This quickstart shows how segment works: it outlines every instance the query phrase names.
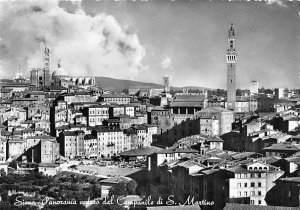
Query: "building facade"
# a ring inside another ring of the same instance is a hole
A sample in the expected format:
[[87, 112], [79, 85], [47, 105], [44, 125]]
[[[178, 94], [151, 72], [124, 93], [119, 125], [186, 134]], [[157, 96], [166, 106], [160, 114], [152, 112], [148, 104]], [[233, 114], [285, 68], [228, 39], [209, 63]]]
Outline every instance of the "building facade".
[[275, 185], [274, 181], [280, 178], [285, 172], [276, 167], [263, 163], [258, 162], [254, 162], [241, 166], [237, 166], [229, 170], [234, 172], [234, 178], [229, 178], [229, 198], [233, 200], [235, 199], [250, 198], [250, 204], [255, 205], [267, 205], [265, 198], [269, 190]]
[[218, 135], [221, 135], [226, 133], [231, 132], [232, 128], [232, 124], [234, 121], [234, 116], [232, 111], [219, 107], [209, 107], [207, 108], [202, 110], [196, 113], [196, 118], [200, 118], [200, 119], [204, 117], [206, 118], [211, 117], [215, 117], [215, 119], [217, 119], [219, 123], [219, 130]]

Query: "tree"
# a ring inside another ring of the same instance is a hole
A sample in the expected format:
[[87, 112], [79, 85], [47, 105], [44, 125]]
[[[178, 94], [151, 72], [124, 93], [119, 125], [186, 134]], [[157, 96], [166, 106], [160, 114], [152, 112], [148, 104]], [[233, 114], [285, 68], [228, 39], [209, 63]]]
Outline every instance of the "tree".
[[1, 177], [6, 175], [5, 170], [2, 168], [0, 171], [0, 175]]
[[114, 202], [113, 204], [105, 205], [103, 205], [103, 209], [106, 210], [125, 210], [125, 208], [118, 204]]
[[237, 89], [236, 92], [237, 97], [238, 96], [242, 96], [242, 90], [241, 89]]
[[17, 169], [17, 161], [15, 159], [13, 160], [12, 161], [9, 165], [11, 167], [15, 169]]
[[130, 193], [131, 195], [136, 194], [136, 189], [138, 185], [136, 181], [135, 180], [131, 180], [127, 183], [126, 188], [127, 191], [129, 195]]
[[126, 196], [128, 193], [126, 189], [126, 183], [124, 182], [120, 182], [118, 183], [114, 186], [110, 188], [109, 192], [108, 196], [109, 195], [110, 198], [112, 195], [117, 196], [122, 195]]

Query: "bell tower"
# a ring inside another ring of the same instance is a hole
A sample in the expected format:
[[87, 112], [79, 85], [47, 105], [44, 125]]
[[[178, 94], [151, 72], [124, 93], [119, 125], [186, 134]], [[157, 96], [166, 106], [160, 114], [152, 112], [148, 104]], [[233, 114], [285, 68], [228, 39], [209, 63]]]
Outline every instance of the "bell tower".
[[233, 22], [228, 31], [228, 47], [226, 55], [227, 67], [227, 108], [231, 110], [235, 110], [236, 94], [236, 69], [237, 55], [235, 47], [236, 47], [235, 38], [235, 34], [233, 26]]
[[47, 42], [45, 45], [43, 57], [43, 65], [45, 66], [43, 66], [45, 70], [49, 70], [50, 72], [51, 64], [51, 52], [49, 47], [48, 49]]

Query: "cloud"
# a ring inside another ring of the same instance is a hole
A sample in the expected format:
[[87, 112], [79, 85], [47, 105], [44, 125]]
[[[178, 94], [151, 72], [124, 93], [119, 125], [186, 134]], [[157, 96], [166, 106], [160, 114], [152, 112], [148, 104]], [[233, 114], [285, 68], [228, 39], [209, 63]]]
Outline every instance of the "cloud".
[[61, 58], [64, 69], [71, 75], [85, 75], [104, 76], [133, 79], [143, 70], [147, 68], [141, 63], [145, 55], [145, 49], [141, 44], [137, 35], [123, 28], [113, 16], [104, 14], [99, 14], [93, 17], [86, 14], [80, 7], [80, 5], [76, 5], [76, 12], [71, 14], [59, 7], [59, 2], [55, 0], [50, 1], [8, 1], [0, 2], [0, 59], [3, 69], [1, 73], [3, 76], [10, 77], [15, 73], [18, 65], [21, 65], [26, 71], [27, 75], [31, 68], [38, 67], [42, 67], [42, 53], [46, 41], [52, 52], [52, 71], [56, 69], [57, 62]]
[[283, 7], [287, 7], [287, 5], [282, 1], [284, 0], [267, 0], [266, 3], [267, 5], [276, 4], [279, 6]]
[[167, 56], [164, 56], [164, 57], [161, 63], [161, 67], [164, 69], [171, 68], [172, 61], [171, 57]]

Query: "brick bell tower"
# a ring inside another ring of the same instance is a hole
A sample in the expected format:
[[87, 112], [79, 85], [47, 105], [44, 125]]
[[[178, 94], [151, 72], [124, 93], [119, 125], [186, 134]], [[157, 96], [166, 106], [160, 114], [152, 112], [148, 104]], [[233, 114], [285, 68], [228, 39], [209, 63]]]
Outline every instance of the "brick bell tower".
[[235, 42], [235, 33], [233, 27], [233, 23], [232, 23], [228, 31], [228, 47], [226, 55], [227, 67], [227, 108], [231, 110], [235, 110], [236, 94], [236, 67], [237, 55], [235, 47], [236, 43]]

